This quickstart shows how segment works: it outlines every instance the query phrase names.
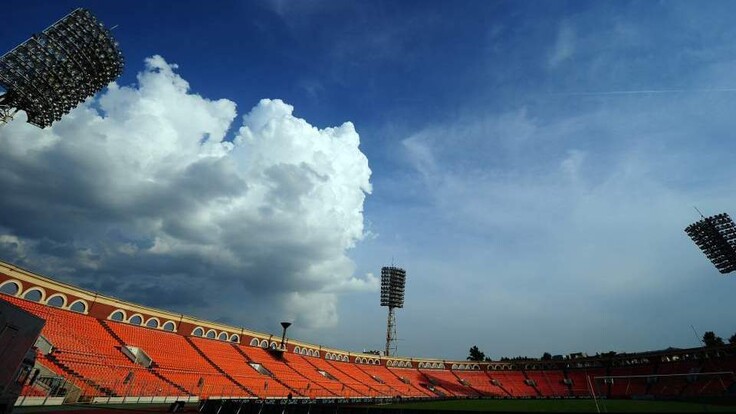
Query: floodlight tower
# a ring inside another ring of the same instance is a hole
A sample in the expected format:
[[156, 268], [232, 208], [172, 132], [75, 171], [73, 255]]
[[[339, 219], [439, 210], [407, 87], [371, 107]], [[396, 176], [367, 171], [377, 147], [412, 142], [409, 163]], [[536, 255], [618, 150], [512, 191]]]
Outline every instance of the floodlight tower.
[[390, 357], [392, 350], [396, 351], [396, 324], [394, 310], [396, 308], [403, 308], [406, 276], [406, 271], [401, 268], [390, 266], [388, 267], [383, 267], [381, 271], [381, 306], [388, 307], [388, 315], [385, 354]]
[[736, 271], [736, 226], [728, 214], [724, 213], [705, 218], [701, 213], [702, 220], [692, 224], [684, 230], [688, 235], [703, 252], [713, 264], [720, 273], [724, 274]]
[[29, 124], [44, 128], [51, 125], [86, 99], [96, 93], [119, 76], [123, 69], [123, 58], [118, 44], [107, 29], [86, 9], [78, 8], [47, 28], [0, 57], [0, 87], [5, 91], [0, 97], [0, 125], [9, 122], [18, 110], [26, 111]]

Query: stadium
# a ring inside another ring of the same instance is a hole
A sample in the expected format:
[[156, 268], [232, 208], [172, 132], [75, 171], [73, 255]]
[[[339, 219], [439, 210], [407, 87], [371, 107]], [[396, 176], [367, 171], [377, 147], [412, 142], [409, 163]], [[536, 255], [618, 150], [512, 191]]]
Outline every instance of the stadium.
[[385, 401], [487, 399], [492, 403], [505, 399], [551, 400], [546, 409], [557, 406], [566, 411], [574, 408], [559, 403], [563, 399], [583, 399], [589, 412], [598, 407], [598, 400], [647, 399], [708, 401], [722, 404], [732, 402], [735, 388], [736, 347], [732, 345], [596, 357], [579, 356], [560, 360], [504, 362], [476, 362], [382, 356], [352, 352], [251, 331], [134, 304], [65, 284], [5, 263], [0, 263], [0, 298], [46, 321], [35, 349], [37, 374], [24, 385], [17, 403], [19, 407], [84, 403], [96, 404], [207, 403], [219, 410], [224, 406], [235, 412], [245, 408], [260, 411], [265, 406], [280, 412], [286, 403], [298, 407], [368, 404]]
[[[471, 119], [469, 107], [444, 107], [459, 118], [446, 126], [425, 121], [432, 98], [386, 98], [386, 102], [410, 102], [422, 126], [412, 134], [394, 126], [404, 113], [372, 130], [374, 135], [401, 130], [403, 159], [412, 166], [408, 174], [391, 155], [371, 166], [400, 177], [375, 181], [397, 194], [380, 196], [385, 229], [398, 228], [390, 242], [359, 258], [362, 266], [397, 250], [420, 258], [421, 288], [413, 298], [418, 309], [398, 338], [396, 310], [403, 308], [408, 272], [390, 262], [377, 277], [356, 264], [356, 246], [379, 238], [365, 219], [364, 200], [372, 190], [371, 172], [353, 123], [321, 129], [293, 115], [294, 107], [278, 99], [262, 99], [236, 126], [236, 103], [227, 99], [212, 100], [192, 91], [176, 65], [148, 52], [148, 42], [168, 41], [174, 50], [185, 42], [173, 36], [134, 35], [128, 28], [122, 38], [145, 52], [145, 68], [134, 78], [124, 72], [123, 49], [110, 30], [87, 9], [78, 8], [0, 56], [0, 326], [0, 413], [67, 412], [337, 413], [454, 412], [732, 412], [736, 407], [736, 334], [725, 342], [709, 330], [701, 338], [691, 323], [697, 346], [589, 354], [579, 352], [492, 359], [473, 346], [467, 359], [442, 357], [458, 338], [498, 339], [502, 333], [526, 330], [532, 345], [517, 337], [504, 346], [536, 350], [542, 346], [608, 346], [608, 342], [638, 344], [646, 333], [622, 342], [639, 325], [657, 336], [695, 320], [731, 326], [719, 318], [729, 291], [718, 281], [695, 293], [699, 278], [712, 269], [683, 255], [695, 251], [685, 233], [722, 275], [736, 271], [736, 226], [727, 213], [705, 217], [681, 230], [679, 214], [659, 214], [686, 199], [647, 182], [650, 166], [667, 164], [655, 158], [640, 176], [636, 157], [626, 157], [601, 184], [602, 192], [588, 191], [600, 171], [584, 170], [585, 154], [603, 154], [600, 165], [609, 162], [611, 148], [586, 143], [590, 130], [618, 131], [618, 116], [605, 128], [597, 124], [610, 107], [584, 122], [575, 117], [587, 98], [732, 93], [733, 88], [649, 89], [546, 93], [528, 99], [518, 112], [486, 122]], [[294, 96], [323, 122], [354, 111], [370, 122], [372, 109], [362, 108], [382, 82], [370, 82], [354, 107], [331, 108], [324, 104], [326, 75], [317, 82], [275, 65], [255, 65], [266, 89]], [[298, 18], [278, 2], [242, 5], [260, 17], [247, 23], [260, 43], [253, 49], [272, 57], [262, 46], [282, 34], [301, 41], [315, 25], [298, 19], [323, 12], [320, 7], [300, 9]], [[375, 38], [373, 24], [388, 19], [381, 3], [355, 14], [375, 12], [363, 46], [376, 61], [395, 60], [407, 66], [420, 51], [435, 62], [435, 50], [398, 45], [405, 32], [386, 29]], [[567, 19], [580, 11], [561, 7], [557, 36], [542, 66], [558, 81], [563, 66], [573, 64], [578, 36]], [[356, 351], [358, 341], [376, 343], [361, 332], [372, 315], [361, 302], [380, 289], [380, 305], [388, 309], [384, 351]], [[380, 72], [341, 42], [323, 56], [348, 62], [342, 67], [359, 79], [350, 83], [332, 72], [333, 92]], [[678, 169], [701, 146], [687, 147], [663, 182], [682, 180], [681, 186], [717, 205], [728, 204], [720, 186], [701, 191]], [[653, 196], [661, 197], [638, 223], [616, 210], [621, 199], [647, 208]], [[357, 295], [348, 317], [349, 329], [337, 330], [338, 296]], [[218, 45], [205, 44], [199, 51], [221, 57], [246, 36]], [[535, 123], [553, 115], [560, 100], [572, 114], [538, 128]], [[510, 45], [500, 25], [487, 34], [501, 50]], [[578, 133], [586, 138], [552, 150], [544, 144]], [[386, 79], [385, 96], [402, 87], [417, 90], [411, 82]], [[519, 67], [497, 68], [500, 92]], [[423, 36], [437, 35], [422, 26], [451, 21], [434, 16], [414, 29]], [[300, 93], [277, 88], [283, 77], [295, 76]], [[519, 177], [517, 166], [528, 157], [535, 178]], [[214, 77], [203, 83], [229, 91], [235, 82]], [[396, 143], [373, 144], [372, 155], [393, 152]], [[669, 120], [654, 137], [679, 137]], [[538, 12], [519, 8], [500, 20], [528, 14], [541, 22]], [[498, 218], [486, 210], [488, 200], [509, 211]], [[17, 9], [20, 16], [45, 16], [33, 7]], [[648, 345], [684, 340], [679, 336], [650, 339]], [[451, 78], [441, 68], [423, 81]], [[510, 84], [527, 85], [536, 68]], [[437, 191], [436, 198], [416, 194], [421, 186]], [[403, 5], [404, 15], [421, 15], [415, 5]], [[408, 338], [413, 345], [399, 353], [396, 342]], [[293, 45], [287, 41], [274, 48], [278, 57]], [[280, 318], [282, 331], [268, 333], [268, 326]], [[175, 27], [192, 12], [181, 12], [168, 29]], [[308, 59], [287, 57], [291, 68]], [[486, 147], [487, 135], [500, 142], [497, 147]], [[351, 22], [343, 38], [355, 40]], [[449, 215], [461, 223], [443, 228]], [[416, 231], [413, 245], [401, 236]], [[612, 221], [601, 233], [601, 216]], [[460, 82], [461, 97], [472, 89]], [[337, 6], [329, 11], [353, 17]], [[494, 328], [478, 329], [492, 318]], [[560, 151], [562, 158], [540, 156]], [[125, 14], [129, 26], [138, 16]], [[535, 133], [545, 138], [530, 144]], [[592, 67], [606, 67], [595, 58]]]

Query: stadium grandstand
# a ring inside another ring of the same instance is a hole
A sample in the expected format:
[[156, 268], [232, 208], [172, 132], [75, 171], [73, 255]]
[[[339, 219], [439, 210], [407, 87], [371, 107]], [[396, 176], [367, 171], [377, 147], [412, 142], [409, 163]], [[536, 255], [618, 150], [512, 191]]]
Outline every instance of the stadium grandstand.
[[347, 351], [290, 339], [281, 346], [280, 339], [270, 335], [134, 304], [53, 280], [0, 261], [0, 299], [43, 319], [46, 323], [34, 348], [36, 374], [24, 384], [16, 406], [58, 405], [84, 402], [100, 404], [224, 401], [290, 401], [304, 403], [344, 401], [368, 402], [401, 399], [421, 400], [486, 398], [521, 399], [604, 398], [613, 399], [650, 398], [731, 397], [735, 390], [736, 347], [729, 345], [705, 348], [679, 349], [599, 357], [571, 357], [549, 360], [469, 362], [419, 358], [389, 357]]

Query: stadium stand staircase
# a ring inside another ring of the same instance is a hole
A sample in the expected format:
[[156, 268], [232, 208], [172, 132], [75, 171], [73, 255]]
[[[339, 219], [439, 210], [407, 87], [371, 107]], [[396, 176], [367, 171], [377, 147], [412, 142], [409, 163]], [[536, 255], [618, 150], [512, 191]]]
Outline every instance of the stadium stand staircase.
[[467, 381], [466, 379], [460, 377], [455, 371], [451, 370], [451, 374], [454, 376], [457, 381], [465, 386], [478, 396], [484, 396], [487, 394], [486, 393], [474, 387], [471, 381]]
[[[302, 397], [305, 397], [305, 395], [301, 393], [291, 386], [280, 379], [275, 375], [271, 378], [283, 387], [288, 390], [294, 395]], [[236, 351], [244, 357], [249, 363], [256, 362], [252, 357], [247, 354], [240, 345], [233, 343], [232, 345]], [[254, 348], [259, 350], [268, 355], [268, 357], [273, 358], [268, 352], [261, 348]], [[273, 372], [269, 367], [264, 365], [269, 371]]]
[[80, 373], [66, 365], [65, 363], [57, 359], [53, 353], [46, 355], [46, 360], [55, 365], [68, 375], [77, 380], [88, 386], [93, 388], [103, 395], [107, 396], [116, 397], [118, 396], [112, 389], [102, 386], [94, 381], [85, 377]]
[[[181, 392], [186, 395], [192, 396], [194, 395], [180, 385], [170, 380], [162, 375], [156, 371], [157, 366], [155, 361], [153, 361], [150, 367], [146, 368], [148, 372], [156, 377], [161, 381], [167, 384]], [[102, 326], [120, 345], [122, 347], [126, 346], [126, 344], [122, 338], [112, 329], [110, 327], [105, 321], [101, 320], [97, 320]]]
[[486, 370], [480, 370], [476, 371], [464, 371], [452, 372], [457, 376], [464, 381], [472, 386], [472, 388], [478, 392], [482, 393], [483, 396], [503, 397], [510, 396], [507, 392], [498, 386], [493, 384], [491, 380], [485, 371]]
[[486, 371], [486, 373], [491, 381], [497, 381], [499, 385], [496, 385], [505, 392], [510, 397], [530, 396], [523, 392], [521, 386], [523, 382], [519, 385], [517, 373], [504, 371], [494, 371], [492, 376], [490, 372]]
[[378, 365], [360, 365], [356, 364], [352, 366], [363, 375], [371, 377], [374, 379], [378, 378], [385, 384], [391, 387], [396, 393], [396, 395], [423, 397], [432, 396], [436, 396], [428, 391], [422, 390], [422, 389], [404, 381], [400, 377], [384, 366]]
[[[536, 397], [540, 397], [544, 395], [540, 389], [541, 386], [537, 380], [535, 376], [530, 377], [529, 372], [525, 370], [521, 370], [521, 372], [524, 378], [524, 385], [530, 387], [534, 390], [535, 394]], [[527, 381], [534, 381], [531, 383], [527, 383]]]
[[318, 358], [310, 362], [318, 366], [325, 367], [329, 369], [334, 369], [352, 379], [367, 386], [371, 390], [377, 393], [374, 395], [385, 396], [391, 396], [402, 395], [398, 390], [383, 382], [377, 381], [374, 377], [359, 369], [357, 365], [343, 362], [323, 360]]
[[324, 396], [329, 396], [338, 397], [343, 393], [347, 387], [358, 395], [365, 396], [356, 390], [339, 381], [330, 380], [320, 374], [316, 368], [303, 358], [299, 356], [295, 356], [284, 354], [281, 358], [287, 367], [302, 378], [316, 385], [322, 390], [324, 390]]
[[294, 355], [293, 358], [302, 360], [316, 371], [317, 370], [322, 370], [334, 377], [342, 384], [349, 389], [353, 391], [358, 395], [367, 396], [379, 395], [379, 391], [371, 387], [367, 384], [362, 384], [336, 367], [330, 370], [329, 366], [317, 366], [322, 362], [327, 362], [318, 358], [305, 357], [296, 355]]
[[247, 393], [251, 396], [257, 397], [257, 395], [230, 375], [204, 353], [190, 338], [185, 336], [184, 338], [196, 352], [200, 354], [208, 363], [224, 376], [234, 383], [241, 389]]
[[438, 387], [447, 394], [460, 397], [460, 396], [477, 397], [484, 395], [462, 381], [455, 373], [450, 370], [431, 370], [423, 371], [419, 370], [424, 376], [433, 386]]
[[[388, 368], [387, 371], [391, 372], [394, 376], [403, 382], [406, 378], [411, 386], [421, 391], [426, 395], [434, 397], [445, 397], [453, 394], [434, 385], [422, 372], [417, 369], [411, 368], [393, 368], [395, 369]], [[404, 376], [402, 377], [399, 373], [400, 373]]]

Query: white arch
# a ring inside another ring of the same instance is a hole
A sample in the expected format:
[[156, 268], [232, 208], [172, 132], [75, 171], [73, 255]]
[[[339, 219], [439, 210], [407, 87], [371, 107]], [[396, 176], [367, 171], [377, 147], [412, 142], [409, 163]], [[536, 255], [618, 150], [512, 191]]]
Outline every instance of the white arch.
[[256, 338], [252, 338], [249, 344], [251, 346], [259, 346], [259, 340]]
[[15, 294], [14, 295], [15, 297], [20, 296], [20, 295], [23, 291], [23, 285], [21, 281], [13, 279], [10, 279], [0, 283], [0, 288], [1, 288], [6, 285], [13, 284], [15, 285], [17, 289]]
[[51, 306], [49, 303], [52, 299], [56, 297], [60, 297], [62, 300], [62, 304], [58, 307], [63, 308], [65, 308], [68, 302], [68, 299], [66, 295], [62, 293], [54, 293], [47, 298], [49, 299], [46, 299], [45, 304]]
[[300, 353], [300, 349], [302, 349], [298, 346], [295, 346], [293, 349], [293, 353], [297, 354], [298, 356]]
[[[161, 325], [161, 324], [160, 320], [156, 317], [151, 317], [145, 322], [144, 326], [151, 328], [155, 328], [158, 329]], [[149, 326], [149, 322], [150, 323], [153, 322], [156, 324], [153, 326]]]
[[[135, 313], [128, 318], [127, 322], [134, 325], [143, 325], [143, 324], [145, 320], [143, 316], [141, 314]], [[136, 316], [140, 318], [140, 323], [138, 324], [134, 324], [132, 321], [132, 319], [136, 317]]]
[[[115, 321], [125, 322], [128, 319], [126, 311], [121, 309], [116, 309], [109, 315], [107, 319]], [[114, 315], [118, 313], [122, 315], [122, 318], [118, 320], [114, 319], [113, 318]]]
[[240, 339], [239, 335], [235, 334], [232, 334], [229, 339], [230, 342], [236, 343], [240, 343]]
[[23, 293], [21, 297], [25, 299], [27, 298], [26, 297], [30, 292], [37, 291], [41, 294], [41, 299], [37, 302], [41, 303], [45, 303], [46, 295], [46, 290], [41, 287], [34, 286], [29, 288], [24, 292]]
[[[161, 329], [168, 331], [175, 332], [176, 330], [176, 324], [172, 321], [166, 321], [161, 327]], [[169, 326], [172, 328], [170, 330], [166, 327]]]
[[317, 350], [314, 352], [314, 356], [318, 358], [320, 357], [320, 353], [319, 350]]
[[217, 337], [218, 340], [227, 341], [229, 337], [227, 332], [222, 331]]
[[191, 334], [192, 336], [203, 337], [204, 337], [205, 333], [204, 328], [199, 326], [198, 326], [194, 328]]
[[216, 339], [217, 337], [217, 332], [213, 329], [209, 329], [204, 336], [207, 338], [212, 339]]
[[479, 364], [474, 364], [472, 367], [473, 370], [479, 370], [481, 369]]
[[347, 355], [343, 355], [343, 362], [349, 362], [349, 357]]
[[77, 299], [69, 305], [69, 309], [76, 312], [79, 312], [73, 309], [72, 309], [77, 303], [81, 304], [84, 308], [85, 309], [81, 312], [78, 313], [88, 314], [89, 307], [86, 301], [82, 299]]
[[271, 349], [275, 349], [278, 348], [278, 344], [274, 341], [271, 341], [269, 345], [269, 346]]
[[263, 348], [268, 348], [269, 345], [268, 340], [264, 339], [262, 341], [261, 339], [260, 346]]

